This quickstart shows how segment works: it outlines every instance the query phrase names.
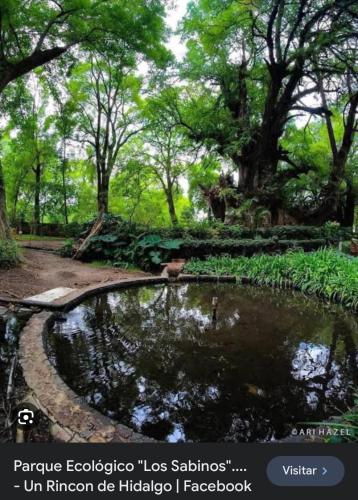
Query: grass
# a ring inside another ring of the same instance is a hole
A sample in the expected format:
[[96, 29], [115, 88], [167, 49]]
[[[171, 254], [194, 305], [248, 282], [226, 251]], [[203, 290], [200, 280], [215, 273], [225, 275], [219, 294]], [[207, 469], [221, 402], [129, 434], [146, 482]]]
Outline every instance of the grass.
[[345, 440], [358, 442], [358, 395], [357, 393], [355, 402], [356, 406], [346, 413], [337, 418], [338, 422], [337, 424], [330, 424], [334, 428], [343, 428], [349, 430], [349, 437]]
[[340, 431], [344, 430], [344, 435], [332, 436], [327, 439], [328, 444], [329, 443], [354, 442], [358, 442], [358, 392], [355, 397], [355, 406], [345, 413], [336, 417], [332, 421], [316, 422], [306, 422], [306, 425], [310, 425], [309, 424], [321, 427], [328, 427]]
[[304, 253], [303, 251], [291, 252], [281, 255], [260, 255], [249, 258], [245, 257], [232, 258], [228, 257], [211, 257], [204, 261], [194, 260], [189, 261], [185, 267], [185, 272], [192, 274], [203, 274], [219, 276], [226, 275], [232, 275], [238, 278], [245, 277], [259, 285], [287, 288], [294, 287], [307, 294], [316, 295], [327, 300], [337, 302], [356, 311], [358, 310], [358, 260], [347, 256], [330, 249], [324, 249], [313, 253]]

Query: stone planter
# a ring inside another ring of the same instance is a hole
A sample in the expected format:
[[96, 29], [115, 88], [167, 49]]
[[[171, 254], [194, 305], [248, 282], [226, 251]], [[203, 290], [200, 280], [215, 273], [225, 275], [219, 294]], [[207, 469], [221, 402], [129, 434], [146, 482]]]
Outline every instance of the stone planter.
[[186, 261], [185, 259], [173, 259], [171, 263], [166, 264], [166, 269], [169, 278], [177, 278], [183, 269], [185, 265]]

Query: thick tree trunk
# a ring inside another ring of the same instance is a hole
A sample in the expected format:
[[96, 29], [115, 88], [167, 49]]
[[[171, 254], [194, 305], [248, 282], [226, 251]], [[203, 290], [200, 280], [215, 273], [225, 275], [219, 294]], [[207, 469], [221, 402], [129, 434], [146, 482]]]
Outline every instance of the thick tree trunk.
[[226, 212], [227, 204], [224, 196], [222, 196], [222, 189], [227, 188], [230, 180], [225, 176], [221, 174], [218, 185], [209, 188], [205, 186], [201, 185], [200, 187], [207, 201], [208, 205], [208, 211], [211, 221], [212, 219], [219, 220], [225, 223], [226, 216]]
[[109, 199], [109, 190], [108, 186], [102, 184], [98, 196], [98, 212], [101, 213], [108, 213]]
[[6, 201], [6, 197], [2, 166], [0, 161], [0, 239], [7, 239], [11, 238], [11, 233], [10, 228], [7, 217]]
[[16, 190], [14, 196], [12, 209], [11, 220], [11, 224], [15, 226], [17, 223], [17, 206], [20, 192], [20, 188], [19, 183], [16, 188]]
[[347, 187], [345, 204], [343, 214], [342, 220], [340, 221], [342, 226], [347, 227], [353, 227], [354, 223], [355, 209], [356, 195], [353, 184], [352, 180], [347, 180]]
[[209, 201], [212, 214], [216, 220], [220, 220], [221, 222], [225, 222], [226, 216], [226, 205], [225, 200], [224, 200], [220, 198], [215, 198], [214, 200], [213, 196]]
[[[340, 147], [338, 147], [331, 118], [329, 115], [326, 115], [326, 124], [332, 152], [332, 168], [327, 186], [322, 191], [322, 203], [318, 210], [319, 221], [323, 223], [329, 220], [336, 220], [345, 224], [352, 218], [352, 214], [347, 216], [347, 221], [342, 220], [346, 218], [344, 202], [342, 199], [342, 192], [341, 185], [345, 178], [347, 161], [352, 147], [354, 138], [356, 131], [356, 114], [358, 107], [358, 92], [349, 97], [347, 116], [344, 121], [344, 132], [342, 142]], [[346, 206], [350, 212], [354, 211], [350, 205], [354, 202], [354, 197], [353, 186], [348, 182], [348, 187], [346, 201]], [[320, 81], [320, 92], [323, 105], [327, 108], [327, 104], [322, 81]]]

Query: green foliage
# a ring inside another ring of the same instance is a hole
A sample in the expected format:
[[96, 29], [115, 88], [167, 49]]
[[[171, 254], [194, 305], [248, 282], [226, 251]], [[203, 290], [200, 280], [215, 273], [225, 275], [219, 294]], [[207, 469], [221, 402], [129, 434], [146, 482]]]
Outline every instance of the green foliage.
[[133, 3], [122, 0], [116, 0], [106, 3], [105, 8], [102, 2], [98, 2], [94, 0], [71, 0], [51, 2], [36, 1], [32, 2], [24, 2], [20, 0], [1, 2], [2, 28], [4, 33], [3, 54], [7, 59], [9, 63], [18, 63], [21, 57], [31, 56], [35, 45], [38, 51], [57, 46], [65, 48], [54, 54], [52, 58], [59, 57], [65, 51], [78, 43], [82, 43], [82, 48], [88, 50], [102, 50], [112, 51], [113, 49], [143, 52], [147, 58], [154, 58], [163, 63], [168, 57], [167, 52], [160, 43], [165, 31], [164, 20], [165, 13], [162, 2], [155, 0], [150, 2], [139, 0]]
[[14, 240], [0, 240], [0, 268], [7, 268], [12, 267], [18, 264], [19, 260], [19, 252], [17, 244]]
[[251, 256], [258, 253], [281, 253], [291, 249], [302, 249], [305, 251], [311, 251], [316, 250], [325, 246], [326, 240], [322, 239], [302, 240], [280, 240], [271, 238], [269, 239], [220, 239], [204, 240], [186, 239], [183, 243], [180, 255], [185, 258], [197, 257], [202, 258], [208, 256], [229, 255], [233, 257], [242, 255], [247, 256]]
[[60, 249], [59, 254], [63, 257], [71, 258], [73, 256], [74, 252], [74, 240], [72, 239], [67, 239], [65, 242], [64, 246]]
[[[334, 418], [329, 421], [319, 422], [309, 422], [305, 425], [313, 425], [318, 426], [322, 428], [327, 427], [338, 431], [343, 430], [345, 435], [340, 435], [338, 432], [338, 435], [327, 438], [327, 442], [333, 444], [341, 443], [346, 442], [358, 442], [358, 394], [355, 395], [355, 406], [346, 412]], [[348, 435], [346, 435], [346, 431], [348, 431]]]
[[134, 261], [141, 265], [144, 269], [148, 269], [159, 266], [163, 262], [168, 260], [173, 250], [179, 250], [182, 244], [182, 240], [178, 239], [165, 239], [156, 233], [144, 236], [145, 237], [134, 242], [133, 241], [132, 249]]
[[[337, 225], [329, 228], [328, 234], [326, 227], [282, 226], [252, 230], [238, 226], [232, 226], [221, 223], [192, 223], [184, 227], [180, 226], [161, 228], [150, 228], [124, 220], [120, 217], [106, 214], [101, 233], [92, 238], [83, 257], [87, 261], [97, 260], [132, 263], [146, 269], [157, 269], [161, 263], [176, 257], [186, 258], [225, 255], [229, 255], [233, 257], [242, 255], [249, 256], [259, 253], [282, 253], [291, 249], [302, 249], [306, 251], [312, 251], [327, 246], [331, 242], [337, 242], [340, 229]], [[80, 238], [84, 238], [91, 228], [90, 222], [82, 232]]]
[[231, 225], [216, 221], [210, 222], [193, 222], [186, 226], [177, 226], [173, 228], [163, 228], [159, 230], [160, 235], [165, 235], [170, 238], [172, 237], [200, 239], [268, 239], [274, 238], [282, 240], [295, 240], [328, 239], [334, 242], [340, 239], [348, 240], [351, 236], [351, 230], [348, 228], [342, 228], [336, 224], [329, 224], [321, 227], [317, 226], [276, 226], [269, 228], [263, 228], [251, 229], [238, 225]]
[[[324, 424], [336, 429], [349, 429], [349, 436], [340, 440], [341, 441], [358, 442], [358, 394], [356, 394], [355, 402], [355, 406], [350, 410], [335, 419], [335, 422], [325, 422]], [[332, 439], [329, 441], [332, 442]]]
[[323, 298], [340, 303], [347, 307], [358, 310], [358, 260], [338, 253], [332, 250], [326, 249], [314, 253], [290, 252], [280, 256], [261, 255], [250, 258], [243, 257], [235, 259], [227, 257], [218, 258], [212, 257], [205, 261], [193, 260], [186, 265], [185, 271], [192, 274], [233, 275], [239, 278], [244, 277], [260, 285], [283, 287], [295, 287], [308, 294], [315, 294]]
[[[88, 261], [99, 260], [110, 261], [114, 266], [123, 267], [123, 263], [130, 265], [138, 265], [144, 269], [155, 269], [163, 262], [169, 258], [172, 253], [180, 249], [183, 240], [176, 238], [167, 237], [156, 232], [148, 231], [148, 229], [133, 223], [124, 220], [118, 216], [106, 215], [102, 229], [101, 234], [92, 237], [82, 259]], [[83, 238], [88, 233], [92, 224], [87, 225], [87, 231], [83, 234]], [[65, 254], [71, 253], [71, 249], [68, 251], [64, 249]]]

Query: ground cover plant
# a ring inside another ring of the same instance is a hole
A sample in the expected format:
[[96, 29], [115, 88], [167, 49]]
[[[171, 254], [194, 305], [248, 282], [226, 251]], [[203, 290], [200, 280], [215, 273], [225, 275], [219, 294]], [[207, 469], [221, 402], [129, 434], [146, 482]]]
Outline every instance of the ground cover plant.
[[323, 298], [340, 303], [354, 310], [358, 310], [358, 261], [331, 249], [323, 249], [314, 253], [294, 252], [288, 252], [283, 255], [272, 256], [266, 255], [260, 255], [249, 258], [241, 257], [234, 259], [227, 257], [211, 257], [204, 261], [198, 260], [192, 260], [185, 265], [185, 272], [192, 274], [221, 276], [230, 275], [239, 278], [247, 278], [258, 285], [279, 287], [284, 288], [295, 287], [308, 294], [318, 295]]

